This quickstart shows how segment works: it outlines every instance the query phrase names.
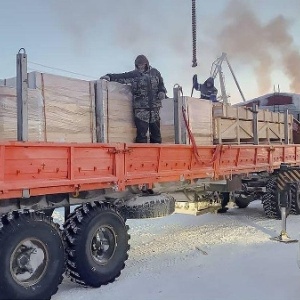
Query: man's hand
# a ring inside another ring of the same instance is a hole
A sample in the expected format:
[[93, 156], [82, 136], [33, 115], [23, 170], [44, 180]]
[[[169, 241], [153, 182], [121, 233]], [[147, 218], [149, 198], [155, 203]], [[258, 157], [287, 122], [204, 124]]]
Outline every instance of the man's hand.
[[109, 75], [105, 75], [101, 77], [100, 78], [100, 79], [110, 81], [110, 76]]
[[158, 95], [158, 99], [161, 100], [165, 99], [166, 98], [166, 94], [163, 92], [159, 92]]

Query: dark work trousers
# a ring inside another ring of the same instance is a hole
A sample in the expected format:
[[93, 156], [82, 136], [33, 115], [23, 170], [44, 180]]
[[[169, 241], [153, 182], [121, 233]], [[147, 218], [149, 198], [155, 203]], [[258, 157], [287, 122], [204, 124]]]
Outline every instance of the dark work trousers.
[[136, 143], [147, 143], [147, 133], [149, 128], [150, 136], [150, 143], [160, 143], [162, 142], [160, 128], [160, 120], [156, 121], [157, 122], [150, 123], [143, 121], [135, 116], [135, 123], [137, 130]]
[[220, 193], [222, 194], [222, 200], [221, 202], [222, 208], [225, 208], [228, 203], [230, 199], [230, 193], [228, 192], [224, 192]]

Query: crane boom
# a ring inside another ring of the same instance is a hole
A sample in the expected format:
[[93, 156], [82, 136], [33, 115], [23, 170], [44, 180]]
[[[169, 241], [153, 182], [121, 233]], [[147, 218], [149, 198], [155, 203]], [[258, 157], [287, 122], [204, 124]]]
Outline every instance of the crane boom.
[[227, 104], [228, 102], [228, 97], [226, 92], [225, 83], [224, 77], [222, 69], [222, 65], [224, 61], [226, 62], [237, 87], [244, 102], [245, 101], [246, 101], [243, 93], [238, 82], [231, 65], [228, 59], [227, 54], [223, 52], [222, 55], [213, 62], [211, 68], [210, 76], [214, 78], [214, 79], [219, 75], [220, 84], [222, 97], [223, 103]]

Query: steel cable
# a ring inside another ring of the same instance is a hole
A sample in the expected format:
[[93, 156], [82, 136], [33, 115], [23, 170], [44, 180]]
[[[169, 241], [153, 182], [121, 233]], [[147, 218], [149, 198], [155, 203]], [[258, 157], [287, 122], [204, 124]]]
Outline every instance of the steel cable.
[[196, 39], [196, 0], [192, 0], [192, 42], [193, 54], [192, 67], [196, 67], [197, 65], [197, 60], [196, 53], [197, 49], [196, 44], [197, 40]]

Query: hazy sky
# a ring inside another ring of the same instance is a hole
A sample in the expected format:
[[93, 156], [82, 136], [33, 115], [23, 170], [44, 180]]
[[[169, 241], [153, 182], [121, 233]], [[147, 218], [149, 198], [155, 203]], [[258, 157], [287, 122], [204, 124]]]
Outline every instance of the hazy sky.
[[[184, 94], [190, 95], [192, 86], [192, 75], [196, 73], [200, 81], [204, 81], [209, 75], [212, 62], [225, 51], [247, 100], [265, 93], [273, 92], [274, 85], [280, 85], [280, 91], [300, 93], [300, 20], [299, 16], [300, 0], [264, 0], [240, 1], [219, 0], [211, 1], [197, 0], [197, 52], [198, 66], [192, 69], [191, 0], [55, 0], [0, 0], [0, 34], [1, 38], [0, 63], [0, 78], [15, 77], [15, 55], [21, 47], [25, 47], [28, 57], [28, 71], [34, 70], [91, 80], [110, 72], [123, 72], [133, 69], [135, 57], [139, 54], [145, 54], [149, 59], [151, 65], [159, 70], [164, 78], [170, 96], [172, 96], [172, 87], [177, 83], [183, 86]], [[225, 75], [226, 88], [232, 103], [242, 101], [226, 65], [222, 68]], [[90, 76], [85, 77], [43, 67], [32, 63], [58, 68]], [[215, 85], [219, 90], [219, 81]]]

